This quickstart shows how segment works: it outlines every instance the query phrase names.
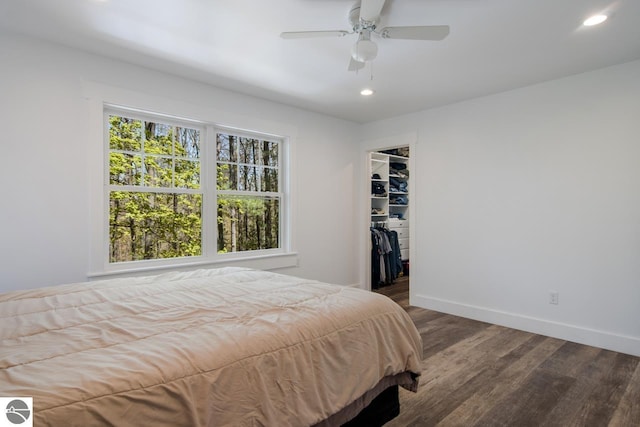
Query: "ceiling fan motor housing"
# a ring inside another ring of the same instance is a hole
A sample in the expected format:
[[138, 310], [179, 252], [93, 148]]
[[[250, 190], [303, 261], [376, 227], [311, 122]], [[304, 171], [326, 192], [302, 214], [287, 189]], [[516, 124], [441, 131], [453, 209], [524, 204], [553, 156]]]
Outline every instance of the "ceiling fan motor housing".
[[374, 22], [365, 21], [360, 18], [361, 6], [361, 2], [359, 1], [354, 4], [349, 13], [349, 22], [353, 30], [353, 32], [359, 35], [358, 40], [352, 47], [351, 55], [354, 60], [362, 63], [373, 60], [377, 56], [378, 48], [375, 42], [370, 39], [371, 32], [375, 30], [379, 17]]
[[348, 15], [348, 19], [350, 26], [355, 33], [360, 34], [364, 30], [368, 30], [373, 31], [379, 21], [379, 16], [373, 21], [364, 21], [360, 19], [361, 3], [362, 2], [358, 1], [352, 7]]

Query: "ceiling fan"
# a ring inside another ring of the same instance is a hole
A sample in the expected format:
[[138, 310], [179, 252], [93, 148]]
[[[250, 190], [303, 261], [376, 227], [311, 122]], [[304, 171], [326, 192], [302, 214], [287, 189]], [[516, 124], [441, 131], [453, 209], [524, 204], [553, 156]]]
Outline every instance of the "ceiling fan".
[[308, 31], [286, 32], [281, 33], [281, 38], [288, 39], [323, 37], [341, 37], [352, 34], [358, 34], [358, 39], [352, 49], [350, 62], [348, 67], [349, 71], [359, 70], [376, 57], [378, 49], [376, 44], [371, 38], [372, 34], [382, 38], [414, 40], [429, 40], [438, 41], [444, 39], [449, 33], [449, 26], [445, 25], [431, 26], [400, 26], [377, 28], [381, 12], [386, 0], [362, 0], [356, 2], [349, 12], [348, 19], [352, 31], [342, 30]]

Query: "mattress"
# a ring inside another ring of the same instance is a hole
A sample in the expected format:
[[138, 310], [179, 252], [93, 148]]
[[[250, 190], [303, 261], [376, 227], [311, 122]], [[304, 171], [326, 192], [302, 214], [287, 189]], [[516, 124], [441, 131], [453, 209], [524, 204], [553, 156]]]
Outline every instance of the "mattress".
[[81, 283], [0, 294], [0, 396], [33, 397], [34, 426], [84, 426], [103, 425], [126, 426], [310, 426], [331, 418], [366, 396], [369, 391], [393, 381], [416, 391], [422, 355], [421, 337], [406, 312], [387, 297], [357, 289], [256, 270], [231, 267]]

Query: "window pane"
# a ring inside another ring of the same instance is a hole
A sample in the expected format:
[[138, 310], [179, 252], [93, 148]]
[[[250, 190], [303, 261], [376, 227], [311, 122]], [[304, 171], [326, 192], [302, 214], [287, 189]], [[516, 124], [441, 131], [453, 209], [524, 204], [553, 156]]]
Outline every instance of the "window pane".
[[279, 247], [279, 199], [266, 197], [223, 196], [219, 196], [217, 217], [218, 225], [218, 252], [222, 253], [277, 248]]
[[111, 191], [110, 196], [110, 218], [109, 225], [110, 247], [110, 262], [118, 262], [167, 258], [193, 256], [201, 255], [202, 227], [202, 196], [189, 194], [167, 194]]
[[142, 159], [140, 156], [136, 156], [129, 154], [111, 152], [109, 157], [110, 177], [110, 184], [115, 185], [141, 185], [142, 175]]
[[141, 151], [142, 131], [142, 121], [111, 115], [109, 118], [109, 136], [110, 140], [109, 145], [110, 149], [129, 151]]
[[237, 190], [238, 185], [237, 184], [238, 179], [237, 174], [238, 169], [236, 165], [229, 164], [225, 164], [217, 163], [217, 183], [216, 185], [218, 190]]
[[175, 187], [180, 188], [185, 188], [196, 189], [200, 188], [200, 162], [198, 161], [175, 159], [175, 171], [174, 175], [175, 183]]
[[254, 139], [244, 138], [240, 138], [239, 147], [239, 162], [242, 163], [255, 164], [258, 157], [259, 141]]
[[278, 152], [279, 144], [276, 142], [262, 141], [262, 164], [268, 166], [278, 166]]
[[274, 168], [268, 168], [264, 167], [266, 168], [262, 168], [261, 183], [261, 191], [278, 192], [278, 169]]
[[242, 191], [259, 191], [258, 184], [258, 177], [256, 167], [246, 166], [240, 166], [240, 179], [238, 185], [238, 189]]
[[172, 187], [172, 160], [167, 158], [152, 156], [147, 156], [145, 159], [145, 174], [144, 181], [145, 185], [153, 187]]
[[144, 151], [147, 153], [158, 154], [173, 155], [173, 134], [172, 127], [166, 124], [150, 122], [145, 122], [145, 134]]
[[216, 159], [220, 161], [237, 162], [237, 157], [236, 155], [237, 151], [237, 137], [232, 135], [222, 134], [217, 134], [216, 141]]
[[176, 127], [175, 130], [176, 134], [175, 143], [175, 155], [181, 157], [186, 157], [194, 159], [198, 159], [200, 156], [200, 133], [197, 129], [193, 129], [180, 127]]

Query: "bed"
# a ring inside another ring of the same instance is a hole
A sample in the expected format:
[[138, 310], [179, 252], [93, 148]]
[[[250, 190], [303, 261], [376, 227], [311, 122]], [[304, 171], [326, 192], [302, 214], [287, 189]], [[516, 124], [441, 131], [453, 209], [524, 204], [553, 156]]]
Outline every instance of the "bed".
[[33, 397], [34, 426], [47, 426], [316, 426], [357, 425], [364, 414], [382, 421], [397, 414], [397, 405], [387, 402], [397, 402], [397, 386], [416, 391], [423, 349], [420, 336], [407, 313], [387, 297], [357, 289], [257, 270], [229, 267], [65, 285], [0, 294], [0, 396]]

